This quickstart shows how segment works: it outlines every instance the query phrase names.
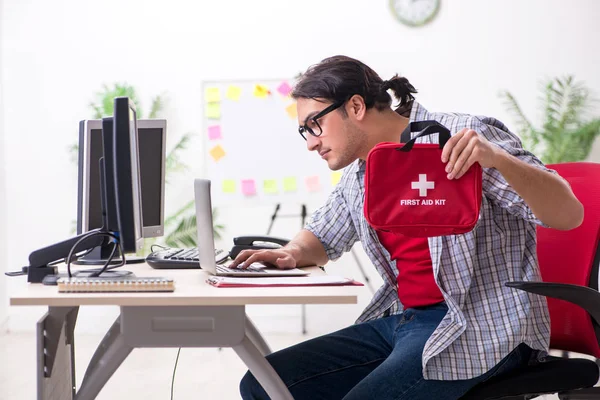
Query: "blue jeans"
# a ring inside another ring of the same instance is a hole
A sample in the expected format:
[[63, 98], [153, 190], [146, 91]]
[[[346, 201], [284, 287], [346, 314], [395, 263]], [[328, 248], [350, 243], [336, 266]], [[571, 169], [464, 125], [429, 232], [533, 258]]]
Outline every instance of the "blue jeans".
[[[426, 342], [445, 315], [448, 309], [444, 302], [430, 307], [407, 309], [403, 313], [355, 325], [333, 333], [309, 340], [269, 355], [267, 359], [277, 372], [296, 400], [336, 399], [353, 400], [375, 399], [380, 400], [394, 399], [427, 400], [458, 399], [475, 385], [492, 377], [528, 363], [532, 352], [528, 346], [521, 344], [496, 366], [486, 373], [473, 379], [448, 381], [424, 379], [422, 372], [422, 352]], [[240, 390], [243, 399], [270, 399], [266, 393], [249, 371], [241, 381]]]

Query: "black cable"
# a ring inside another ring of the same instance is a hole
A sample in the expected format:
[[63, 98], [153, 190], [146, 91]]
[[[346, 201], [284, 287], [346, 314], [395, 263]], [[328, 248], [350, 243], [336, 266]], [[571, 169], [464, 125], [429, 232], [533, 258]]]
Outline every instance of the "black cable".
[[174, 383], [177, 366], [180, 354], [181, 348], [178, 349], [178, 350], [173, 372], [171, 386], [171, 400], [173, 400], [174, 388]]
[[[114, 239], [118, 244], [120, 250], [120, 242], [117, 236], [111, 233], [107, 232], [96, 231], [92, 231], [85, 235], [78, 240], [73, 246], [70, 251], [66, 260], [68, 276], [71, 278], [72, 276], [70, 266], [73, 256], [74, 249], [82, 242], [92, 237], [97, 235], [110, 237]], [[122, 263], [117, 266], [121, 266], [125, 264], [125, 257], [122, 253]], [[111, 262], [108, 259], [108, 263], [102, 268], [105, 270], [107, 264]]]
[[108, 269], [117, 249], [118, 248], [121, 254], [122, 259], [121, 263], [118, 264], [114, 266], [110, 267], [110, 269], [118, 268], [119, 267], [125, 265], [125, 255], [124, 255], [120, 244], [120, 240], [117, 240], [115, 244], [114, 242], [113, 248], [107, 260], [102, 268], [97, 272], [91, 274], [90, 277], [97, 277], [99, 276]]

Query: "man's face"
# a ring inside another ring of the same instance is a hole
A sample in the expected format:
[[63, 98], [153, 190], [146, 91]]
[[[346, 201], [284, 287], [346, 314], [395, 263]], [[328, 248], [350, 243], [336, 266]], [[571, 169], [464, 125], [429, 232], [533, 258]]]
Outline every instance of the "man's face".
[[346, 103], [342, 104], [340, 108], [330, 112], [313, 122], [313, 117], [332, 104], [329, 102], [322, 102], [312, 99], [299, 98], [297, 102], [298, 116], [298, 120], [299, 126], [306, 126], [311, 129], [318, 135], [320, 131], [322, 133], [317, 137], [307, 132], [304, 133], [307, 143], [307, 147], [309, 151], [317, 151], [323, 160], [325, 160], [331, 170], [338, 170], [344, 168], [357, 159], [361, 149], [366, 143], [366, 135], [357, 126], [352, 123], [351, 118], [347, 116], [343, 116], [341, 109], [345, 107]]

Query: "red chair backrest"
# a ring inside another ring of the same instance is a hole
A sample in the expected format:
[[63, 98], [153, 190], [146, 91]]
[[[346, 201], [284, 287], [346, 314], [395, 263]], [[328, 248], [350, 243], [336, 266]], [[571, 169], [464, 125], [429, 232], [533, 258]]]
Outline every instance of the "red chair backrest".
[[[600, 237], [600, 163], [576, 162], [547, 165], [569, 182], [574, 193], [584, 207], [584, 221], [578, 228], [568, 231], [562, 231], [541, 227], [537, 227], [537, 252], [543, 281], [574, 284], [598, 289], [598, 249]], [[587, 312], [582, 308], [566, 301], [548, 298], [548, 303], [551, 321], [551, 348], [582, 353], [600, 357], [600, 348], [593, 321]]]

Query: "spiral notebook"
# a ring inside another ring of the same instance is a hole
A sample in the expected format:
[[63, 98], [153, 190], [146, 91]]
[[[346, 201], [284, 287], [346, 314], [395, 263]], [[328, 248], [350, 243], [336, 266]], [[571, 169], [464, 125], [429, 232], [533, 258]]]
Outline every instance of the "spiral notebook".
[[60, 278], [57, 282], [59, 292], [67, 293], [86, 292], [172, 292], [176, 289], [173, 279], [158, 277], [131, 277], [109, 278], [96, 277], [96, 278], [73, 277], [71, 278]]

